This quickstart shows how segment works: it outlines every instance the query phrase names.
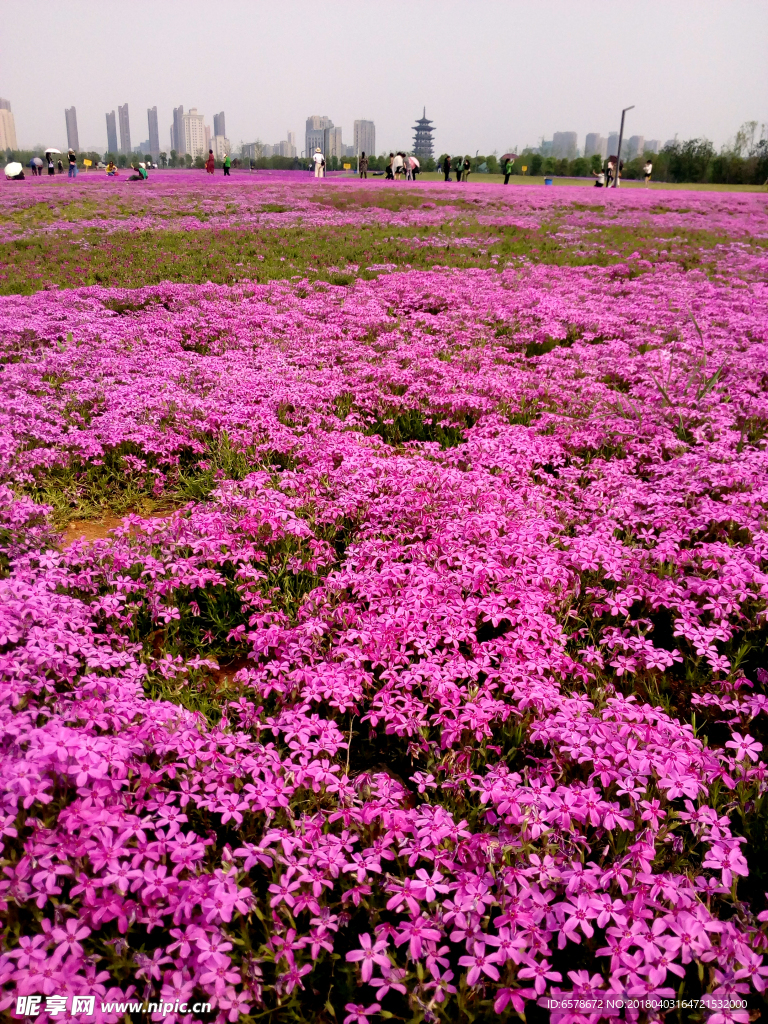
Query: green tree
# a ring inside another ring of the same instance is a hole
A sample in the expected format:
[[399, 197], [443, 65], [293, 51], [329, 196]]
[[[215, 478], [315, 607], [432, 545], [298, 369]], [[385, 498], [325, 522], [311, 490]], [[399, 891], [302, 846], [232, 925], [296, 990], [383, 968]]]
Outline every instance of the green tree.
[[159, 155], [160, 166], [164, 168], [167, 166], [168, 160], [167, 154], [165, 152], [161, 152]]
[[706, 180], [710, 164], [715, 154], [714, 148], [710, 140], [695, 138], [682, 143], [674, 142], [664, 148], [669, 175], [674, 182], [702, 182]]
[[543, 160], [541, 154], [536, 153], [532, 155], [529, 170], [530, 174], [536, 176], [542, 172]]
[[170, 168], [176, 168], [178, 161], [178, 155], [176, 149], [171, 149], [170, 154]]
[[193, 164], [193, 158], [191, 154], [187, 153], [184, 156], [184, 161], [187, 168], [191, 168]]

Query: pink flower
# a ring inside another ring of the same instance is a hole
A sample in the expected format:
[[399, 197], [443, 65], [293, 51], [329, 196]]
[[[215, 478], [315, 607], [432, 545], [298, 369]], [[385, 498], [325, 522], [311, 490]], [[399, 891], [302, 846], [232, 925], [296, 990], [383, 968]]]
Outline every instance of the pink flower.
[[379, 940], [373, 944], [370, 935], [366, 933], [360, 936], [360, 949], [348, 952], [345, 959], [349, 962], [355, 962], [362, 961], [361, 974], [363, 981], [369, 982], [372, 976], [374, 963], [386, 968], [391, 964], [386, 953], [387, 941]]
[[726, 741], [725, 746], [735, 751], [735, 758], [737, 762], [742, 760], [747, 756], [752, 762], [757, 762], [759, 753], [763, 748], [761, 744], [748, 734], [742, 736], [737, 732], [733, 732], [731, 740]]

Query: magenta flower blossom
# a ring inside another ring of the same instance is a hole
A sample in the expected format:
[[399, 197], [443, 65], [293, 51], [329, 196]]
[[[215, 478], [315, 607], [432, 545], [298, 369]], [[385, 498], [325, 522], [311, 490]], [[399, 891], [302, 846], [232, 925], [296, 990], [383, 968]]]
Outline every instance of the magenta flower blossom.
[[386, 952], [388, 943], [382, 939], [373, 943], [369, 934], [365, 933], [360, 936], [360, 949], [351, 951], [346, 954], [346, 961], [351, 962], [361, 962], [361, 973], [363, 981], [370, 982], [373, 971], [374, 964], [384, 967], [390, 967], [390, 962]]

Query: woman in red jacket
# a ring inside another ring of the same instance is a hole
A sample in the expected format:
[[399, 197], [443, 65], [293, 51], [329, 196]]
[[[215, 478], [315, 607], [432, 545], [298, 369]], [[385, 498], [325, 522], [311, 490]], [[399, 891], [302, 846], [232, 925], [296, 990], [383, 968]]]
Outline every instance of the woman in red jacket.
[[209, 149], [209, 154], [205, 166], [207, 173], [212, 174], [214, 173], [214, 158], [213, 151]]

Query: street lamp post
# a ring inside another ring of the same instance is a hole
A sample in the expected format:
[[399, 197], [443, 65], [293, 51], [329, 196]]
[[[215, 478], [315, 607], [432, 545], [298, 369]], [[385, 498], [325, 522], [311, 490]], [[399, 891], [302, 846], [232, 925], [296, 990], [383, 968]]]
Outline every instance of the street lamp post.
[[621, 150], [623, 138], [624, 123], [625, 115], [628, 110], [634, 109], [634, 104], [622, 110], [617, 157], [617, 164], [615, 169], [614, 188], [618, 187], [619, 183], [619, 170], [621, 163]]

